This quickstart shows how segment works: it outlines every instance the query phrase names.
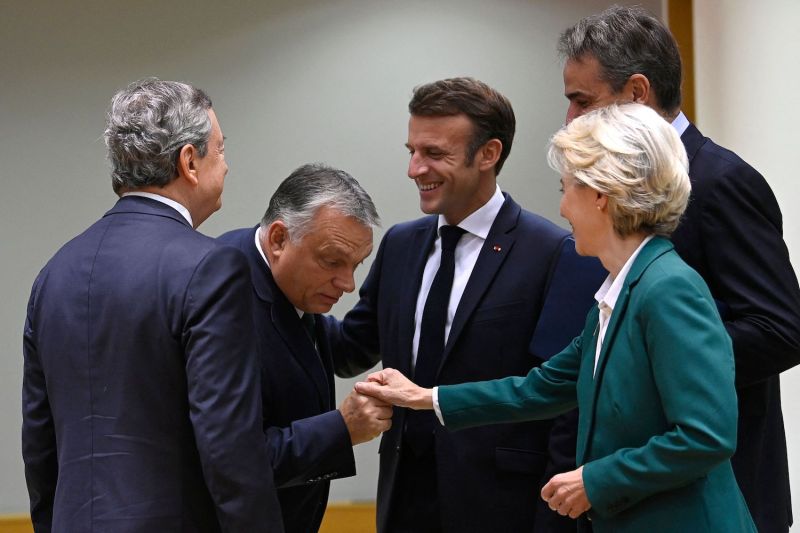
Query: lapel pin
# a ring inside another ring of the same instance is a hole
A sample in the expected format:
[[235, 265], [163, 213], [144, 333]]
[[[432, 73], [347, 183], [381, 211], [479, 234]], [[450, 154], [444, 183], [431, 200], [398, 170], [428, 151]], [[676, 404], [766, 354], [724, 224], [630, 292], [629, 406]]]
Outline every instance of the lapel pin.
[[498, 252], [502, 251], [502, 249], [500, 245], [494, 245], [493, 247], [493, 251]]

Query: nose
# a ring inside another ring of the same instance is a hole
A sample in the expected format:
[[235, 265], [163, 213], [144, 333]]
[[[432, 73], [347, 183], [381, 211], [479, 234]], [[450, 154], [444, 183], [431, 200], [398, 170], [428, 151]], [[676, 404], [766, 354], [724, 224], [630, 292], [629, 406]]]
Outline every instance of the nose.
[[570, 103], [567, 110], [566, 119], [565, 125], [570, 123], [573, 120], [581, 115], [581, 109], [579, 105], [575, 103], [571, 102]]
[[349, 293], [353, 292], [355, 288], [355, 282], [354, 277], [352, 272], [347, 271], [342, 273], [335, 278], [333, 282], [334, 287], [344, 292]]
[[415, 179], [427, 173], [428, 171], [428, 165], [423, 161], [422, 157], [415, 153], [411, 155], [408, 168], [408, 172], [407, 174], [410, 179]]

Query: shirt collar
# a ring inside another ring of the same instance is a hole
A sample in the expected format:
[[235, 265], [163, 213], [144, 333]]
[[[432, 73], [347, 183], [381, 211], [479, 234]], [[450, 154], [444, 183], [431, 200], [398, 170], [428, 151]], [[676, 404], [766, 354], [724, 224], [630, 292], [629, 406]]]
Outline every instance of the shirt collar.
[[625, 280], [636, 258], [645, 245], [655, 236], [649, 234], [628, 259], [616, 277], [617, 278], [613, 278], [610, 273], [595, 295], [599, 307], [607, 307], [609, 310], [609, 315], [613, 311]]
[[[498, 185], [491, 199], [459, 223], [458, 226], [470, 233], [485, 240], [505, 200], [505, 199]], [[439, 215], [437, 229], [448, 224], [443, 215]]]
[[681, 110], [676, 117], [672, 122], [672, 125], [680, 136], [684, 133], [690, 124], [689, 120]]
[[261, 257], [264, 261], [268, 268], [270, 267], [269, 262], [262, 248], [260, 240], [262, 232], [262, 227], [260, 226], [256, 229], [255, 236], [255, 245], [256, 249]]
[[194, 228], [192, 219], [188, 209], [176, 201], [161, 195], [149, 192], [137, 191], [122, 193], [122, 197], [131, 196], [136, 196], [148, 198], [158, 201], [171, 207], [177, 211], [186, 219], [190, 226]]

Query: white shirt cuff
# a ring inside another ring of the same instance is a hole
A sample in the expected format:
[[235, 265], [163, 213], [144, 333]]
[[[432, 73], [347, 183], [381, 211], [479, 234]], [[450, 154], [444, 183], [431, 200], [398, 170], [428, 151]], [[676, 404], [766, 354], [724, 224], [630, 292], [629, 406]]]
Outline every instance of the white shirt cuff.
[[443, 419], [439, 404], [438, 397], [438, 385], [437, 387], [433, 387], [432, 392], [432, 399], [433, 409], [440, 424], [444, 426], [445, 425]]

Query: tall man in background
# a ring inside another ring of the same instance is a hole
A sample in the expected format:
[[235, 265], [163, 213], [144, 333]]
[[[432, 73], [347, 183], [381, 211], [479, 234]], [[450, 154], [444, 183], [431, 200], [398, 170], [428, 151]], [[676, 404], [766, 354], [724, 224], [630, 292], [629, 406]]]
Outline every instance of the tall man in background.
[[39, 274], [32, 288], [24, 334], [23, 420], [22, 443], [33, 525], [37, 531], [149, 532], [156, 531], [213, 532], [282, 532], [280, 513], [261, 425], [261, 405], [247, 261], [239, 251], [223, 246], [194, 230], [220, 207], [226, 167], [222, 132], [207, 94], [187, 84], [149, 79], [131, 84], [112, 98], [105, 137], [112, 168], [112, 186], [121, 198], [105, 216], [59, 250]]
[[731, 464], [757, 527], [762, 533], [787, 532], [792, 520], [786, 445], [781, 407], [779, 373], [800, 363], [800, 290], [782, 235], [782, 216], [773, 192], [762, 176], [738, 156], [703, 136], [681, 111], [681, 60], [677, 44], [668, 29], [656, 18], [640, 7], [615, 7], [583, 19], [562, 34], [558, 49], [566, 61], [564, 68], [564, 92], [569, 101], [567, 122], [589, 110], [615, 102], [639, 102], [650, 106], [671, 122], [681, 135], [689, 157], [692, 192], [687, 212], [672, 239], [680, 256], [703, 276], [711, 291], [733, 343], [739, 406], [738, 445]]
[[351, 354], [335, 358], [327, 341], [325, 318], [318, 314], [328, 312], [344, 293], [355, 290], [354, 271], [373, 250], [373, 228], [379, 224], [379, 218], [371, 198], [355, 179], [346, 172], [323, 165], [302, 165], [281, 183], [271, 198], [260, 226], [230, 231], [217, 239], [243, 251], [250, 264], [255, 328], [249, 335], [257, 337], [261, 364], [264, 423], [286, 533], [310, 533], [319, 529], [327, 503], [330, 480], [355, 475], [354, 445], [371, 440], [390, 427], [392, 408], [353, 391], [335, 409], [334, 374], [352, 376], [375, 362], [351, 360]]
[[[564, 347], [581, 328], [595, 291], [606, 274], [596, 261], [577, 257], [570, 234], [543, 218], [523, 210], [509, 195], [501, 192], [496, 179], [511, 149], [516, 120], [510, 103], [501, 93], [472, 78], [453, 78], [418, 86], [411, 100], [407, 147], [410, 153], [409, 175], [419, 192], [421, 210], [430, 216], [393, 226], [385, 234], [356, 306], [346, 315], [332, 344], [335, 355], [358, 354], [399, 370], [425, 386], [492, 379], [512, 375], [523, 375]], [[379, 532], [575, 531], [575, 523], [548, 510], [538, 491], [555, 471], [547, 469], [555, 464], [560, 470], [574, 469], [575, 437], [551, 449], [551, 421], [498, 425], [450, 433], [436, 421], [433, 413], [395, 409], [391, 430], [381, 440], [377, 522]]]

